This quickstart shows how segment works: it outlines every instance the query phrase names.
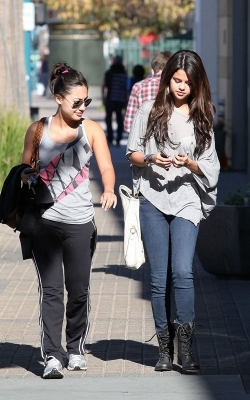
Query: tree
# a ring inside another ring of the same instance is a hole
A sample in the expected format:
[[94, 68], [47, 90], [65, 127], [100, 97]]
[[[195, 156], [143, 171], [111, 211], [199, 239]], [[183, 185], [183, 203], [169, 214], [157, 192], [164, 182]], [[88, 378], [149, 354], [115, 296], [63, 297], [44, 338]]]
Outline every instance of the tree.
[[57, 11], [59, 17], [66, 21], [74, 23], [80, 23], [85, 25], [87, 29], [93, 29], [97, 31], [102, 35], [106, 31], [115, 31], [121, 37], [133, 37], [139, 34], [145, 34], [149, 32], [153, 32], [157, 34], [167, 31], [173, 34], [179, 33], [182, 26], [184, 17], [195, 8], [195, 0], [107, 0], [44, 0], [48, 7]]
[[0, 102], [1, 108], [5, 107], [14, 109], [24, 116], [28, 116], [29, 112], [28, 96], [25, 75], [24, 46], [24, 38], [22, 18], [23, 0], [0, 0], [0, 55], [1, 63], [0, 86]]

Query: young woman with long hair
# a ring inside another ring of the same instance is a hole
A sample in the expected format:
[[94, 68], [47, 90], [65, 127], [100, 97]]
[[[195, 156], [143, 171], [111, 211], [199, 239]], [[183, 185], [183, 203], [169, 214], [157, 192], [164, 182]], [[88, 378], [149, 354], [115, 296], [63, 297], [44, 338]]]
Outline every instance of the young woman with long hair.
[[[208, 216], [216, 202], [216, 188], [220, 167], [215, 148], [213, 129], [214, 107], [212, 103], [209, 82], [202, 61], [196, 52], [181, 49], [170, 57], [162, 74], [158, 93], [155, 100], [144, 102], [135, 116], [127, 145], [127, 156], [133, 167], [133, 175], [134, 193], [139, 191], [140, 207], [140, 220], [143, 240], [151, 270], [151, 302], [156, 332], [159, 344], [159, 359], [155, 367], [155, 371], [164, 371], [172, 369], [174, 347], [173, 342], [175, 332], [178, 338], [178, 361], [185, 371], [199, 371], [199, 366], [192, 353], [192, 340], [195, 324], [193, 271], [192, 265], [200, 221]], [[170, 292], [171, 278], [173, 282], [176, 311], [174, 322], [171, 318]]]

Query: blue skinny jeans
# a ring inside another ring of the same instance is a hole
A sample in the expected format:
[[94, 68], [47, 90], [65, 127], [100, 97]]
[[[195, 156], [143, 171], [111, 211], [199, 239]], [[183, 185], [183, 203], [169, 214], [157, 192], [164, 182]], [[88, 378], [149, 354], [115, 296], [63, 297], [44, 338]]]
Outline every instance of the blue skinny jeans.
[[194, 306], [193, 260], [199, 227], [199, 225], [196, 226], [191, 222], [183, 218], [164, 214], [148, 201], [144, 196], [140, 195], [140, 220], [142, 237], [150, 266], [151, 276], [151, 302], [156, 332], [159, 333], [171, 322], [171, 306], [170, 302], [171, 276], [173, 282], [176, 313], [176, 317], [175, 321], [181, 324], [194, 321], [195, 317]]

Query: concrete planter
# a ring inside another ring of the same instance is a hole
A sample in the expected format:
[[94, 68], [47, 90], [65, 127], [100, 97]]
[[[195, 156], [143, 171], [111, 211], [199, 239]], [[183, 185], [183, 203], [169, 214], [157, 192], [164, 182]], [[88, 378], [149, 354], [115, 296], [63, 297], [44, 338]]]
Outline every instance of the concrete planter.
[[210, 273], [216, 275], [223, 275], [239, 277], [250, 277], [250, 206], [217, 205], [207, 219], [202, 221], [201, 224], [197, 242], [196, 250], [202, 265], [205, 270]]

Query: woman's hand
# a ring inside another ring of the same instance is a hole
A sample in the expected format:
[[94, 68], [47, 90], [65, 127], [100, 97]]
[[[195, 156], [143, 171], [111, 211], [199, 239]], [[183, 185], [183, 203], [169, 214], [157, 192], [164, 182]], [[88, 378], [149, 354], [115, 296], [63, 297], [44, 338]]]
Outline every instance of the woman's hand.
[[100, 204], [102, 204], [102, 208], [106, 209], [104, 210], [106, 211], [112, 207], [115, 208], [117, 204], [117, 197], [114, 193], [114, 192], [110, 190], [111, 191], [105, 190], [100, 199]]
[[197, 161], [193, 160], [188, 157], [188, 154], [182, 153], [181, 154], [175, 155], [173, 158], [172, 162], [174, 167], [178, 168], [185, 167], [189, 169], [192, 172], [199, 175], [204, 175], [204, 174], [199, 167]]
[[159, 152], [160, 153], [155, 153], [152, 157], [152, 159], [153, 163], [162, 168], [169, 170], [169, 169], [172, 164], [172, 157]]
[[182, 154], [174, 155], [172, 162], [173, 166], [177, 168], [180, 168], [184, 166], [187, 167], [189, 166], [191, 160], [189, 159], [187, 154], [183, 153], [180, 153]]

